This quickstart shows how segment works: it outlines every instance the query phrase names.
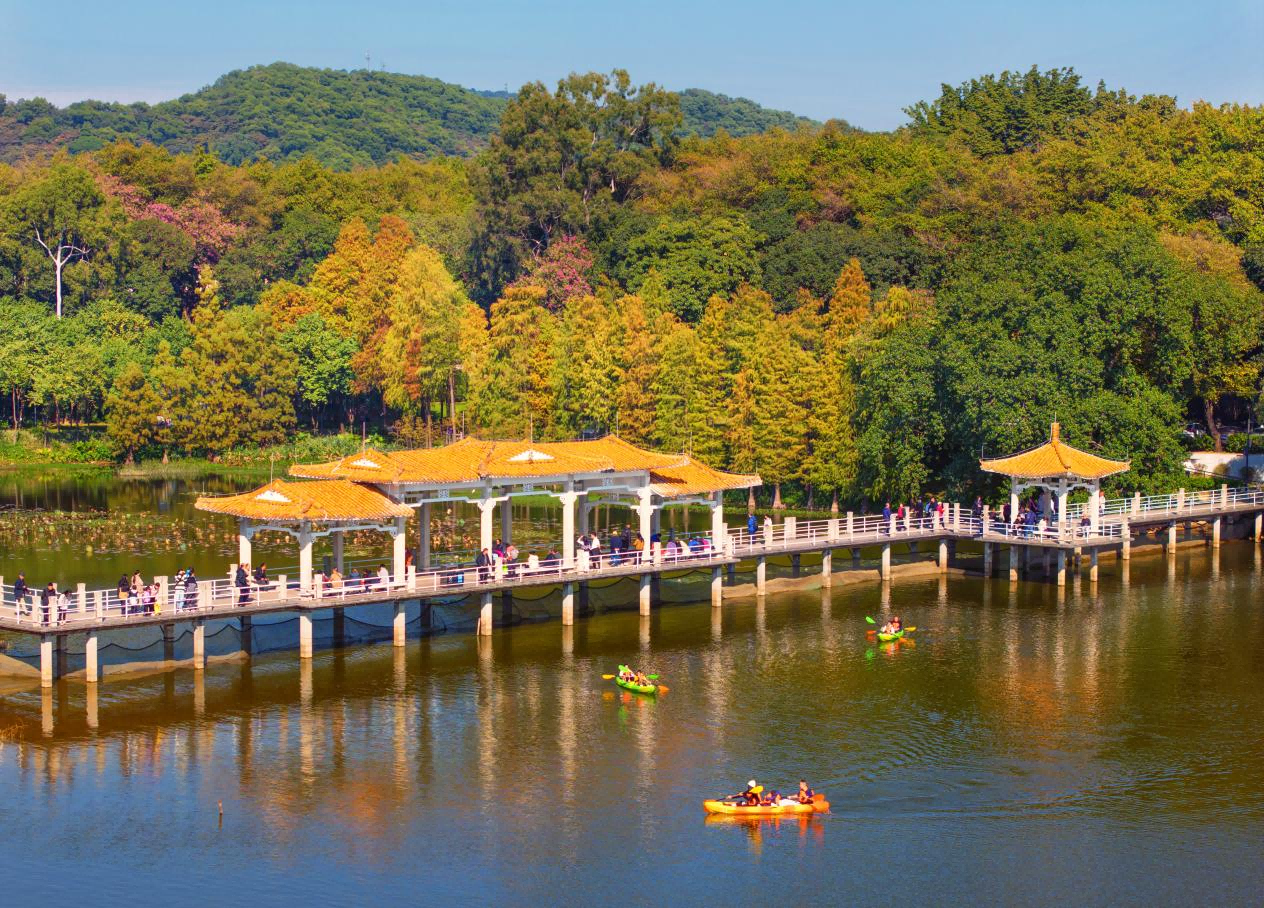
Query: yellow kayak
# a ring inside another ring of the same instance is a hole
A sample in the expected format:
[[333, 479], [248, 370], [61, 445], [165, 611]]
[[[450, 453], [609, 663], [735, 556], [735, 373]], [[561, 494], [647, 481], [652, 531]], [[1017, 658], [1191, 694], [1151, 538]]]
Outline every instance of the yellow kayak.
[[705, 811], [709, 813], [735, 816], [770, 817], [781, 816], [802, 815], [829, 812], [829, 804], [821, 794], [817, 794], [813, 802], [809, 804], [798, 803], [776, 806], [747, 806], [719, 800], [704, 800], [703, 805]]

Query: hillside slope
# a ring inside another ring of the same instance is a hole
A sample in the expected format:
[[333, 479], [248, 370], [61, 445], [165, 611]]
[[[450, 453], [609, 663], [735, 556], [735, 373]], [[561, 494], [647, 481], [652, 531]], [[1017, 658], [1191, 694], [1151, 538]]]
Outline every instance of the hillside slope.
[[[261, 157], [280, 160], [310, 155], [326, 166], [343, 169], [387, 161], [396, 156], [469, 155], [483, 146], [496, 128], [509, 96], [506, 92], [481, 92], [427, 77], [364, 70], [342, 71], [278, 63], [230, 72], [210, 86], [180, 98], [151, 105], [83, 101], [59, 108], [42, 99], [6, 103], [0, 95], [0, 160], [14, 161], [29, 153], [65, 147], [72, 152], [91, 151], [117, 139], [156, 143], [176, 153], [206, 148], [226, 162], [234, 165]], [[809, 121], [787, 112], [765, 109], [750, 101], [693, 89], [680, 93], [685, 132], [709, 136], [722, 127], [737, 136], [777, 127], [792, 128]]]

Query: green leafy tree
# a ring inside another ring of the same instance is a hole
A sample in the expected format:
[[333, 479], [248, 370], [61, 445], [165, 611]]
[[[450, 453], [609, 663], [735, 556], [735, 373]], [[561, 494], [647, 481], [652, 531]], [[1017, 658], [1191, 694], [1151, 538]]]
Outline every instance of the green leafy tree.
[[292, 355], [297, 365], [298, 401], [309, 417], [313, 429], [320, 430], [323, 415], [333, 403], [347, 397], [354, 375], [351, 364], [356, 351], [355, 340], [340, 335], [328, 327], [322, 316], [316, 313], [308, 313], [300, 318], [278, 338], [280, 345]]
[[155, 432], [160, 412], [160, 403], [142, 368], [137, 363], [129, 363], [120, 373], [115, 381], [107, 402], [107, 433], [118, 450], [125, 455], [126, 463], [132, 463], [138, 451], [155, 441]]
[[548, 427], [552, 403], [553, 373], [553, 343], [558, 327], [545, 306], [545, 291], [541, 287], [511, 286], [491, 308], [487, 362], [487, 383], [482, 394], [481, 414], [484, 425], [497, 437], [533, 437]]

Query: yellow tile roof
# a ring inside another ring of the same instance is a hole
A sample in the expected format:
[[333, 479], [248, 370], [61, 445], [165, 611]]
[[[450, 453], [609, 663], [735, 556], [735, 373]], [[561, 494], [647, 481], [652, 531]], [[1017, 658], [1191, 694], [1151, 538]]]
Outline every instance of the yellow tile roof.
[[691, 458], [685, 458], [685, 463], [654, 469], [651, 473], [651, 487], [654, 493], [664, 498], [683, 497], [733, 489], [748, 488], [761, 485], [762, 481], [758, 475], [728, 473], [714, 469]]
[[236, 495], [216, 497], [200, 496], [194, 504], [198, 510], [254, 519], [282, 522], [302, 521], [382, 520], [409, 516], [412, 512], [409, 507], [396, 503], [372, 488], [342, 479], [306, 482], [292, 482], [277, 480], [251, 492]]
[[1099, 479], [1129, 470], [1131, 462], [1110, 460], [1072, 447], [1061, 441], [1059, 424], [1055, 422], [1051, 425], [1050, 440], [1042, 445], [1007, 457], [980, 460], [981, 470], [1028, 479], [1061, 476], [1089, 479]]
[[341, 478], [380, 484], [405, 483], [462, 483], [504, 478], [520, 479], [590, 473], [644, 471], [686, 463], [686, 455], [657, 453], [639, 448], [613, 436], [590, 441], [558, 442], [488, 441], [469, 437], [443, 447], [401, 451], [388, 454], [370, 449], [328, 463], [291, 466], [290, 475], [312, 478]]

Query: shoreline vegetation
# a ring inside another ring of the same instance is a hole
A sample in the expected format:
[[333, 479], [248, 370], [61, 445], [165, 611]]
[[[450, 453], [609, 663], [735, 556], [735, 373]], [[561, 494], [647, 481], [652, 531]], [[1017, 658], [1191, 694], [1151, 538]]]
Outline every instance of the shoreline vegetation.
[[[1182, 467], [1199, 431], [1218, 452], [1259, 421], [1264, 379], [1264, 181], [1256, 164], [1264, 133], [1264, 106], [1204, 104], [1085, 85], [1072, 69], [1032, 70], [976, 78], [907, 108], [907, 125], [888, 133], [864, 133], [839, 122], [706, 137], [684, 134], [687, 99], [618, 70], [526, 85], [504, 102], [497, 128], [471, 156], [410, 157], [403, 145], [348, 170], [310, 159], [237, 158], [218, 148], [182, 151], [119, 139], [0, 164], [0, 399], [14, 436], [0, 437], [0, 462], [124, 463], [120, 475], [161, 477], [235, 468], [283, 475], [290, 462], [331, 460], [359, 447], [425, 448], [462, 435], [554, 441], [613, 434], [646, 448], [687, 452], [716, 468], [763, 477], [760, 507], [856, 512], [929, 499], [997, 503], [1009, 494], [1000, 477], [979, 475], [977, 461], [1034, 447], [1058, 420], [1070, 444], [1132, 465], [1103, 491], [1151, 494], [1197, 485]], [[22, 137], [56, 136], [58, 120], [38, 103], [0, 101], [0, 116]]]

